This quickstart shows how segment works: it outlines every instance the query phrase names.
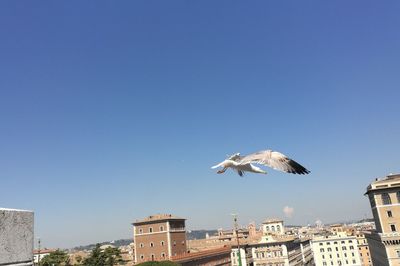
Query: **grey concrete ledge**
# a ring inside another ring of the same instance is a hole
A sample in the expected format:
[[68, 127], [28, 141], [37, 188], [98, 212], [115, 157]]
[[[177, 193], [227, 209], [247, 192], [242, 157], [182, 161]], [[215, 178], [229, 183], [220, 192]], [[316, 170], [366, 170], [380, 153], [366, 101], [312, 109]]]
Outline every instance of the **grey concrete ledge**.
[[31, 261], [25, 261], [27, 262], [23, 262], [9, 263], [0, 263], [0, 266], [32, 266], [33, 264], [33, 262]]
[[33, 253], [33, 239], [34, 213], [30, 211], [0, 208], [0, 266], [28, 266], [32, 265]]

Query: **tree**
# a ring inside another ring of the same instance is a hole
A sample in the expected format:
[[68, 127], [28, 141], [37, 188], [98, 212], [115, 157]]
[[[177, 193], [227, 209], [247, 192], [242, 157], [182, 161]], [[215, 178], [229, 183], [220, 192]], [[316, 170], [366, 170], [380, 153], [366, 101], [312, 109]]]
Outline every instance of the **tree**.
[[63, 251], [59, 250], [55, 250], [57, 251], [52, 252], [48, 255], [44, 256], [41, 260], [39, 265], [42, 266], [65, 266], [70, 265], [69, 261], [69, 257], [67, 253]]
[[83, 261], [82, 265], [87, 266], [111, 266], [120, 264], [124, 264], [120, 253], [120, 249], [112, 247], [107, 247], [107, 248], [103, 250], [100, 248], [100, 244], [97, 244], [95, 248], [94, 248], [89, 256]]

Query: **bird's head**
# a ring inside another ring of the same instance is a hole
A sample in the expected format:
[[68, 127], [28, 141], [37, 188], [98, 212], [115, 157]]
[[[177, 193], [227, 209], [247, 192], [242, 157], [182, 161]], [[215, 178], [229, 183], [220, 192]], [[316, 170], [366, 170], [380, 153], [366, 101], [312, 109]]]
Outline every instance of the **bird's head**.
[[230, 155], [226, 156], [229, 157], [226, 159], [230, 160], [234, 160], [240, 157], [240, 153], [236, 153], [232, 155]]

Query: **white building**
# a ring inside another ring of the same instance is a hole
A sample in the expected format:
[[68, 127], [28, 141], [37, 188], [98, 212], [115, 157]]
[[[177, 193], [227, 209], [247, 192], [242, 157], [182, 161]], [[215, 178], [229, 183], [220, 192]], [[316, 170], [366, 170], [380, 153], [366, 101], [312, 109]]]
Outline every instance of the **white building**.
[[41, 249], [43, 250], [38, 251], [40, 250], [35, 250], [33, 251], [34, 259], [34, 263], [36, 264], [40, 262], [38, 261], [41, 261], [44, 257], [48, 255], [52, 252], [57, 251], [54, 249]]
[[[239, 255], [238, 248], [232, 248], [231, 253], [231, 265], [234, 266], [239, 265]], [[242, 263], [240, 264], [244, 266], [247, 265], [246, 253], [244, 248], [240, 248], [240, 259]]]
[[[285, 234], [285, 229], [282, 220], [273, 219], [263, 222], [262, 227], [262, 236], [257, 240], [246, 241], [246, 243], [241, 243], [241, 253], [240, 251], [242, 265], [267, 266], [298, 266], [309, 265], [312, 261], [312, 254], [309, 240], [305, 239], [301, 240], [293, 234]], [[239, 259], [237, 246], [233, 246], [231, 254], [231, 259], [232, 265], [239, 265]]]
[[284, 234], [284, 230], [283, 221], [279, 219], [268, 219], [262, 223], [262, 230], [264, 233], [265, 234]]
[[361, 262], [358, 250], [357, 238], [354, 236], [349, 236], [344, 232], [339, 232], [335, 235], [323, 236], [318, 236], [313, 238], [312, 243], [312, 248], [314, 260], [316, 266], [331, 266], [335, 265], [352, 266], [361, 266]]

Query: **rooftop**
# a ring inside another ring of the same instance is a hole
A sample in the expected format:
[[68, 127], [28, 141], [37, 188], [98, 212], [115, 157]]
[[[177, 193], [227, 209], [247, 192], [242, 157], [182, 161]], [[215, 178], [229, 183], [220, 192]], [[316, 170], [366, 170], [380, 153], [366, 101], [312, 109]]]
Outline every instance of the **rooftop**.
[[140, 220], [136, 220], [133, 224], [135, 225], [137, 224], [150, 223], [162, 221], [171, 220], [186, 220], [186, 219], [175, 216], [174, 216], [171, 214], [155, 214], [157, 215], [152, 215]]
[[38, 250], [34, 249], [36, 250], [33, 250], [33, 254], [35, 255], [39, 255], [39, 253], [42, 254], [47, 254], [53, 252], [57, 251], [55, 250], [57, 249], [49, 249], [43, 248], [45, 249]]
[[279, 223], [284, 221], [280, 219], [272, 218], [274, 219], [268, 219], [261, 223], [265, 224], [274, 223]]
[[230, 254], [231, 252], [231, 247], [229, 246], [223, 246], [225, 247], [213, 249], [196, 252], [183, 254], [181, 255], [173, 256], [171, 259], [172, 261], [177, 262], [183, 263], [184, 262], [188, 262], [214, 256], [217, 256], [225, 254]]
[[400, 187], [400, 174], [389, 174], [389, 175], [382, 178], [376, 178], [367, 188], [367, 192], [364, 194], [368, 194], [371, 191], [385, 189], [393, 187]]

